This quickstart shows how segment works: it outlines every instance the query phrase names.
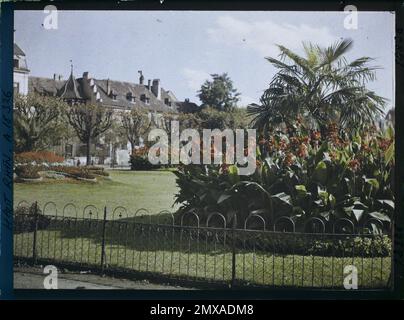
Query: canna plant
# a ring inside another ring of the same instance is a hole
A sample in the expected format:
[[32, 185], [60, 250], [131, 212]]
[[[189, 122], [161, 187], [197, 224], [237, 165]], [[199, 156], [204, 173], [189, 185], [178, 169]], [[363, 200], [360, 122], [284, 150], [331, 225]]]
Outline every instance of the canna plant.
[[[279, 131], [261, 135], [258, 139], [256, 172], [250, 176], [239, 176], [235, 165], [182, 166], [176, 171], [178, 185], [180, 190], [176, 197], [176, 202], [182, 205], [180, 211], [195, 210], [201, 216], [206, 218], [214, 210], [225, 214], [228, 222], [236, 215], [239, 227], [243, 227], [244, 219], [254, 212], [264, 217], [267, 223], [272, 224], [281, 216], [286, 216], [294, 221], [297, 230], [303, 230], [308, 219], [315, 217], [321, 219], [329, 232], [337, 219], [346, 218], [353, 222], [355, 230], [360, 227], [374, 233], [381, 233], [390, 227], [394, 210], [393, 178], [394, 162], [394, 133], [392, 127], [383, 132], [378, 132], [371, 128], [349, 137], [341, 137], [339, 128], [333, 123], [329, 124], [326, 134], [322, 136], [318, 131], [307, 130], [298, 119], [291, 130]], [[345, 232], [351, 225], [341, 225], [339, 231]]]

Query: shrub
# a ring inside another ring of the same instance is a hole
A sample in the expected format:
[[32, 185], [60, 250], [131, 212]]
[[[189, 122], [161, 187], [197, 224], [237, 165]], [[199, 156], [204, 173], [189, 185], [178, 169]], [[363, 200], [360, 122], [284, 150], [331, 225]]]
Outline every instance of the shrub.
[[17, 207], [14, 211], [14, 226], [18, 226], [18, 228], [15, 228], [14, 233], [33, 232], [35, 229], [35, 211], [36, 209], [38, 214], [37, 221], [37, 230], [45, 229], [49, 226], [50, 222], [50, 218], [42, 214], [42, 212], [39, 208], [35, 208], [35, 203], [29, 206], [21, 206]]
[[142, 147], [135, 149], [132, 153], [129, 161], [131, 168], [131, 170], [149, 170], [156, 169], [162, 167], [159, 165], [154, 165], [149, 162], [148, 155], [148, 148], [146, 147]]
[[376, 236], [375, 238], [367, 237], [357, 237], [353, 238], [349, 237], [345, 239], [336, 240], [330, 239], [323, 239], [314, 241], [308, 249], [306, 253], [313, 255], [336, 256], [352, 256], [375, 257], [382, 257], [391, 256], [392, 252], [392, 244], [391, 239], [386, 235], [381, 236]]
[[40, 176], [38, 172], [40, 168], [36, 166], [34, 166], [30, 164], [26, 164], [22, 165], [19, 165], [15, 167], [15, 172], [19, 178], [32, 179], [36, 179], [40, 178]]
[[30, 163], [34, 162], [38, 164], [47, 163], [47, 164], [54, 163], [62, 163], [64, 160], [64, 158], [52, 152], [48, 151], [33, 151], [31, 152], [26, 152], [20, 153], [15, 155], [14, 161], [17, 163]]
[[153, 169], [153, 165], [150, 163], [148, 159], [140, 156], [132, 155], [130, 157], [129, 163], [130, 161], [131, 170], [149, 170]]
[[[297, 231], [303, 231], [307, 219], [315, 217], [321, 219], [325, 224], [326, 232], [331, 232], [332, 226], [338, 219], [345, 218], [353, 222], [357, 229], [368, 225], [372, 233], [386, 232], [390, 226], [394, 211], [393, 173], [394, 169], [394, 133], [391, 128], [383, 132], [372, 128], [357, 135], [349, 137], [341, 132], [335, 124], [330, 124], [326, 135], [322, 136], [318, 131], [304, 128], [298, 122], [283, 132], [270, 132], [257, 138], [257, 167], [255, 173], [249, 176], [239, 176], [237, 167], [233, 165], [211, 165], [201, 166], [195, 165], [181, 166], [177, 172], [177, 184], [180, 190], [176, 197], [176, 202], [182, 205], [180, 212], [195, 210], [203, 215], [217, 210], [226, 216], [237, 214], [239, 227], [243, 226], [244, 219], [252, 212], [259, 212], [270, 225], [279, 217], [286, 216], [295, 221]], [[370, 219], [378, 220], [382, 223], [367, 223]]]
[[250, 239], [236, 242], [240, 248], [251, 248], [254, 246], [263, 250], [267, 250], [276, 254], [289, 254], [317, 256], [350, 257], [354, 256], [359, 257], [384, 257], [391, 256], [392, 252], [392, 244], [391, 240], [387, 235], [379, 236], [362, 236], [352, 235], [334, 237], [331, 235], [304, 235], [297, 233], [276, 233], [268, 237], [261, 238], [258, 234]]

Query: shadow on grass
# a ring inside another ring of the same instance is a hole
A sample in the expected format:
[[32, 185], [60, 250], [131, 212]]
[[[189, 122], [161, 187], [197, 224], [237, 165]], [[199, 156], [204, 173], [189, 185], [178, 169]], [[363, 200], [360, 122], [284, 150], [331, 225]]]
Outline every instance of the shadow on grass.
[[[123, 247], [128, 250], [141, 251], [165, 251], [189, 253], [216, 254], [231, 254], [233, 249], [239, 252], [264, 254], [269, 255], [273, 254], [281, 256], [291, 255], [335, 257], [360, 257], [364, 258], [387, 257], [391, 255], [391, 241], [387, 236], [359, 235], [312, 234], [296, 233], [265, 232], [250, 230], [234, 230], [219, 228], [194, 227], [178, 226], [179, 221], [169, 213], [163, 214], [131, 217], [114, 220], [107, 220], [104, 227], [104, 221], [93, 219], [70, 219], [66, 218], [50, 219], [48, 224], [43, 222], [37, 226], [43, 232], [59, 232], [62, 239], [88, 239], [97, 246], [104, 244], [106, 249], [116, 247]], [[30, 225], [31, 232], [34, 226], [31, 216]]]

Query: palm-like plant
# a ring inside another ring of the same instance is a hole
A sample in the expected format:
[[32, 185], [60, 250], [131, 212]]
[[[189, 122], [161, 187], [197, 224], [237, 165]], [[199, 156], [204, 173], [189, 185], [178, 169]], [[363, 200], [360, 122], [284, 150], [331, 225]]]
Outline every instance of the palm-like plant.
[[386, 100], [366, 88], [366, 84], [375, 79], [375, 70], [379, 68], [368, 64], [374, 59], [367, 57], [361, 57], [349, 63], [344, 56], [352, 46], [352, 40], [342, 40], [326, 48], [311, 44], [303, 44], [305, 57], [300, 56], [285, 47], [278, 45], [281, 52], [279, 59], [268, 57], [266, 58], [278, 71], [260, 100], [261, 105], [253, 104], [248, 107], [248, 112], [254, 116], [253, 123], [256, 128], [264, 130], [271, 126], [283, 123], [287, 124], [299, 115], [310, 121], [323, 131], [329, 122], [335, 121], [339, 123], [341, 127], [349, 131], [353, 128], [360, 128], [362, 125], [372, 123], [383, 114], [383, 108]]

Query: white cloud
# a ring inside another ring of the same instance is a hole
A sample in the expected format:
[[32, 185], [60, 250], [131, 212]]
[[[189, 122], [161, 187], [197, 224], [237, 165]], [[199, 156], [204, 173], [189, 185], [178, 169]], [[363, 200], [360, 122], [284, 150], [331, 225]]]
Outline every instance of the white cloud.
[[279, 44], [292, 49], [297, 49], [301, 47], [303, 41], [310, 41], [323, 46], [332, 44], [336, 41], [337, 37], [332, 35], [327, 27], [312, 27], [305, 24], [295, 25], [288, 23], [279, 24], [270, 20], [266, 20], [250, 22], [229, 16], [220, 16], [216, 22], [216, 26], [207, 30], [209, 38], [219, 43], [231, 46], [236, 46], [240, 48], [248, 48], [253, 50], [263, 56], [274, 56], [278, 54], [278, 50], [274, 45]]
[[204, 82], [210, 78], [210, 74], [202, 70], [198, 70], [189, 68], [183, 68], [182, 73], [186, 79], [187, 85], [191, 90], [195, 92], [199, 90]]

